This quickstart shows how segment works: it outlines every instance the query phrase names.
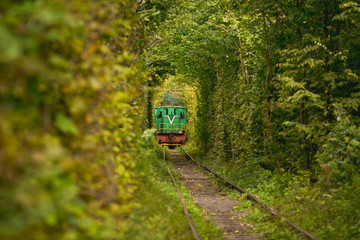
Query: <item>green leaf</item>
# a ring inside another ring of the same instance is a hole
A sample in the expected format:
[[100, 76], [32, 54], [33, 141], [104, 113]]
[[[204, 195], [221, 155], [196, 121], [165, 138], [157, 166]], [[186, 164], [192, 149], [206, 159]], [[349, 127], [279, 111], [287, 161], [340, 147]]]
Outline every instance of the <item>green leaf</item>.
[[78, 129], [77, 128], [70, 118], [66, 116], [62, 113], [58, 113], [56, 116], [56, 119], [55, 124], [58, 129], [65, 133], [70, 133], [74, 135], [75, 135], [78, 133]]
[[0, 25], [0, 59], [7, 61], [11, 61], [17, 58], [21, 53], [21, 46], [19, 39], [17, 38], [7, 29]]

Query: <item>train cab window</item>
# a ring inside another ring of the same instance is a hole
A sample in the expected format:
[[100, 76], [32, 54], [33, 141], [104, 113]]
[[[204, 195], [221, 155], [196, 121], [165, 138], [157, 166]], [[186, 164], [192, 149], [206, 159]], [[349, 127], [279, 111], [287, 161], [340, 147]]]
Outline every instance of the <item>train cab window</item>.
[[166, 109], [166, 115], [168, 115], [168, 109]]
[[180, 119], [184, 119], [185, 117], [184, 113], [182, 112], [180, 112]]
[[176, 109], [174, 109], [174, 115], [176, 115]]
[[159, 113], [157, 116], [158, 119], [162, 118], [162, 112], [160, 110]]

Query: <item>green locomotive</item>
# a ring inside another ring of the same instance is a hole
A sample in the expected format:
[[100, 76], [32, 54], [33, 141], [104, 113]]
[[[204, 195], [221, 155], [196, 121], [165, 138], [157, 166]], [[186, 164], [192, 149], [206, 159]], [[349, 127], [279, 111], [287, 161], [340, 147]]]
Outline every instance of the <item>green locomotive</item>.
[[187, 119], [186, 112], [186, 108], [182, 106], [158, 106], [160, 107], [155, 107], [154, 112], [154, 117], [156, 129], [156, 136], [158, 143], [164, 145], [175, 146], [180, 145], [186, 142], [186, 125]]

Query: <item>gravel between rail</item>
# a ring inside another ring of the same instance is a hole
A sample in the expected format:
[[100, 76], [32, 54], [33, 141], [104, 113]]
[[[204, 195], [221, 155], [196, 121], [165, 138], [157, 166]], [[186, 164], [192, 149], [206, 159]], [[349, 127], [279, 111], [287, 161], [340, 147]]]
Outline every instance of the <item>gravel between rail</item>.
[[254, 230], [251, 225], [247, 223], [243, 217], [246, 211], [239, 211], [238, 206], [239, 200], [231, 198], [224, 193], [216, 186], [212, 182], [204, 173], [202, 173], [183, 156], [182, 156], [175, 150], [171, 150], [171, 155], [168, 161], [173, 164], [175, 171], [179, 173], [182, 177], [181, 183], [189, 190], [196, 204], [205, 211], [211, 221], [216, 225], [223, 230], [223, 239], [230, 240], [261, 240], [265, 239], [262, 235]]

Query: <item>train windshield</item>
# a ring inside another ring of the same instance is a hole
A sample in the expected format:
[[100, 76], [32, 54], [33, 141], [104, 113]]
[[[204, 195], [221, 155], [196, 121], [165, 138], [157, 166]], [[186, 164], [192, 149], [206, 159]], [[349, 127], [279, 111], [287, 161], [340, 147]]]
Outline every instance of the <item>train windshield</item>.
[[180, 112], [180, 119], [184, 119], [185, 117], [184, 113], [182, 112]]

